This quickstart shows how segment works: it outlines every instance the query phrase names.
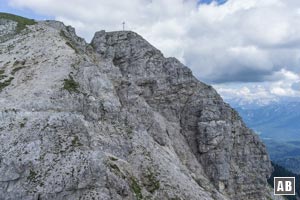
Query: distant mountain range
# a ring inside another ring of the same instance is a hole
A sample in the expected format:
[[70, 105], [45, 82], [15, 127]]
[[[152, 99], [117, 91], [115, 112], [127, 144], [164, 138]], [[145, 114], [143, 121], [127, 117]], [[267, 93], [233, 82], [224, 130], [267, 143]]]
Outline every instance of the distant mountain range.
[[251, 128], [259, 135], [266, 145], [272, 160], [277, 163], [295, 173], [300, 174], [300, 105], [300, 101], [296, 99], [281, 99], [281, 100], [264, 105], [253, 103], [245, 104], [244, 101], [242, 105], [239, 101], [233, 101], [229, 103], [237, 110], [244, 120], [247, 125]]
[[299, 134], [300, 130], [300, 102], [285, 102], [279, 101], [281, 102], [272, 103], [268, 105], [262, 106], [255, 106], [235, 107], [248, 125], [255, 130], [256, 133], [260, 135], [262, 139], [273, 139], [279, 141], [289, 141], [300, 140]]

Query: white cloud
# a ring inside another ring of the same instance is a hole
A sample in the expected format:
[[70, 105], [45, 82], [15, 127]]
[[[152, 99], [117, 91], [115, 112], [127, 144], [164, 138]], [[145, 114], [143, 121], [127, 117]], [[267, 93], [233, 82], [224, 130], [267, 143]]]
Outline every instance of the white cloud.
[[266, 77], [266, 79], [278, 81], [278, 80], [283, 81], [287, 83], [288, 83], [299, 80], [299, 74], [297, 74], [291, 71], [289, 71], [285, 68], [283, 68], [279, 71], [274, 72], [271, 76]]
[[[75, 27], [78, 33], [89, 41], [92, 37], [95, 31], [104, 29], [109, 31], [122, 29], [122, 22], [126, 21], [126, 29], [138, 32], [163, 52], [167, 56], [174, 56], [178, 58], [191, 68], [196, 76], [200, 79], [209, 82], [221, 83], [238, 81], [243, 82], [255, 82], [263, 88], [248, 87], [249, 91], [243, 89], [239, 91], [240, 95], [273, 97], [280, 95], [294, 95], [299, 94], [291, 87], [299, 80], [300, 52], [300, 0], [228, 0], [225, 4], [219, 5], [215, 3], [198, 5], [197, 0], [88, 0], [47, 0], [43, 1], [37, 0], [9, 0], [11, 6], [30, 9], [40, 14], [50, 15]], [[268, 83], [257, 83], [266, 81]]]
[[260, 104], [264, 105], [276, 101], [280, 100], [281, 98], [294, 97], [300, 97], [300, 75], [292, 72], [285, 69], [281, 69], [281, 70], [273, 74], [275, 81], [268, 81], [257, 83], [250, 83], [228, 84], [218, 84], [214, 85], [218, 92], [222, 95], [224, 99], [230, 102], [234, 102], [243, 105], [256, 103], [254, 104]]
[[278, 95], [271, 93], [269, 88], [264, 84], [253, 83], [251, 84], [229, 85], [228, 84], [224, 85], [223, 84], [213, 85], [226, 101], [236, 104], [243, 105], [254, 104], [265, 105], [278, 100]]

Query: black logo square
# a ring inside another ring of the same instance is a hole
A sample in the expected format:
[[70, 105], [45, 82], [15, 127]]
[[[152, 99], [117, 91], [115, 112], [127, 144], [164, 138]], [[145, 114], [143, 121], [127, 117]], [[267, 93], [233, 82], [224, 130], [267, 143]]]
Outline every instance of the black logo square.
[[274, 195], [295, 195], [295, 177], [274, 177]]

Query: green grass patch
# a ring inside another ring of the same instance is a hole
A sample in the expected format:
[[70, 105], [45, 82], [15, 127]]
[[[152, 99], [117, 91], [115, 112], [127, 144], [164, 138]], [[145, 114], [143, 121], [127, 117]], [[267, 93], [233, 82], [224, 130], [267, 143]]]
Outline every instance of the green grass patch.
[[67, 41], [66, 40], [66, 45], [67, 45], [72, 48], [75, 52], [76, 53], [78, 53], [78, 50], [76, 48], [71, 42]]
[[7, 76], [3, 74], [0, 74], [0, 80], [2, 80], [6, 78]]
[[133, 192], [134, 192], [136, 197], [138, 200], [142, 200], [143, 198], [142, 192], [141, 192], [142, 190], [138, 183], [138, 182], [135, 177], [130, 177], [131, 188]]
[[118, 161], [117, 160], [111, 159], [111, 156], [107, 162], [106, 161], [107, 166], [111, 169], [112, 172], [121, 178], [124, 179], [126, 178], [125, 174], [123, 174], [123, 173], [119, 167], [114, 161]]
[[69, 79], [64, 79], [64, 83], [63, 88], [64, 89], [70, 92], [70, 93], [72, 92], [79, 93], [78, 87], [79, 89], [79, 83], [75, 81], [71, 75], [69, 75]]
[[17, 60], [13, 63], [13, 67], [20, 65], [25, 65], [26, 61], [25, 60], [21, 61]]
[[150, 193], [153, 193], [160, 188], [160, 183], [157, 179], [156, 175], [150, 170], [148, 170], [147, 174], [145, 176], [146, 182], [144, 184], [147, 189]]
[[28, 119], [25, 117], [24, 119], [23, 117], [23, 122], [20, 122], [19, 124], [21, 128], [24, 128]]
[[68, 38], [63, 30], [60, 31], [60, 36], [64, 38], [65, 39], [67, 39]]
[[81, 144], [77, 135], [75, 135], [72, 141], [72, 146], [74, 147], [78, 147], [83, 145]]
[[37, 22], [32, 19], [30, 19], [19, 16], [7, 13], [0, 12], [0, 18], [10, 20], [17, 22], [16, 32], [19, 33], [24, 29], [26, 28], [26, 25], [33, 25], [37, 23]]
[[28, 177], [27, 178], [28, 180], [33, 181], [36, 179], [37, 175], [37, 173], [33, 170], [31, 169]]
[[66, 40], [65, 44], [67, 45], [75, 51], [75, 53], [79, 53], [77, 47], [76, 49], [76, 45], [74, 45], [74, 44], [69, 38], [66, 34], [65, 31], [61, 30], [60, 32], [60, 36]]
[[2, 82], [0, 82], [0, 92], [6, 87], [10, 85], [10, 84], [14, 78], [12, 77], [9, 78], [9, 79]]
[[25, 67], [17, 67], [13, 69], [11, 73], [13, 75], [20, 70], [24, 68]]
[[115, 170], [120, 173], [121, 173], [121, 171], [118, 166], [114, 163], [109, 163], [110, 168], [114, 169]]
[[23, 122], [20, 123], [20, 128], [24, 128], [25, 127], [25, 123]]
[[115, 161], [117, 161], [119, 159], [114, 157], [110, 157], [109, 156], [110, 160]]

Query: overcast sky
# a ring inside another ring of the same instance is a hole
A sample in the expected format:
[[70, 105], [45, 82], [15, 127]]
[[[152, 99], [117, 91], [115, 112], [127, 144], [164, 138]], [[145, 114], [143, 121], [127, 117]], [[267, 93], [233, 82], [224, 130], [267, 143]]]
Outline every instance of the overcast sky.
[[294, 97], [300, 97], [300, 0], [222, 0], [216, 1], [204, 0], [101, 0], [1, 0], [1, 10], [24, 15], [38, 19], [48, 18], [59, 20], [76, 28], [78, 34], [89, 42], [93, 36], [94, 32], [102, 29], [109, 31], [122, 29], [122, 22], [126, 21], [126, 29], [136, 31], [159, 49], [167, 56], [174, 56], [191, 68], [195, 76], [201, 80], [214, 85], [224, 98], [241, 97], [250, 100], [263, 99], [267, 101], [285, 96]]

